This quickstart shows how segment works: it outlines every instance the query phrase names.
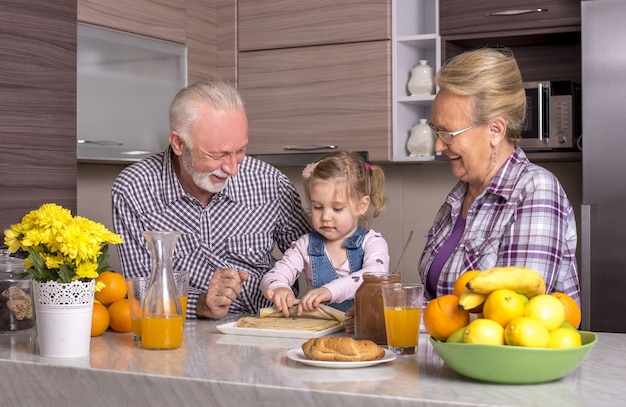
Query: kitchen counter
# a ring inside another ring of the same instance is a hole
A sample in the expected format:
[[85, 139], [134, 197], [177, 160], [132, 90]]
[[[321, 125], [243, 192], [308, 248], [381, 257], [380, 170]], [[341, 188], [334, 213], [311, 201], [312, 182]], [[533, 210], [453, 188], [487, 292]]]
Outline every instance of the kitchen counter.
[[626, 334], [600, 333], [598, 342], [581, 366], [565, 378], [553, 382], [534, 385], [505, 385], [484, 383], [459, 376], [443, 363], [430, 344], [427, 335], [421, 334], [418, 355], [397, 357], [394, 361], [374, 366], [355, 369], [330, 369], [306, 366], [289, 360], [286, 356], [288, 349], [300, 347], [304, 340], [295, 339], [226, 335], [219, 332], [215, 326], [233, 319], [227, 318], [221, 321], [189, 320], [185, 326], [185, 342], [181, 348], [169, 351], [150, 351], [134, 346], [131, 333], [107, 332], [99, 337], [92, 338], [90, 355], [84, 358], [54, 359], [37, 356], [35, 331], [0, 335], [0, 406], [76, 405], [103, 406], [143, 405], [222, 406], [359, 406], [468, 406], [487, 405], [528, 406], [532, 405], [605, 406], [621, 404], [626, 396]]

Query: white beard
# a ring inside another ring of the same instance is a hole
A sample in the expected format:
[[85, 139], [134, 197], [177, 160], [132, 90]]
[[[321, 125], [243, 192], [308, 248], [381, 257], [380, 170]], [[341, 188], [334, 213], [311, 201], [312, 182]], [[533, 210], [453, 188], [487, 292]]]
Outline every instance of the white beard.
[[[210, 172], [199, 172], [194, 169], [194, 159], [189, 148], [185, 145], [181, 161], [184, 169], [191, 175], [193, 181], [199, 188], [212, 193], [217, 193], [223, 190], [227, 185], [230, 178], [230, 175], [218, 169]], [[219, 183], [212, 182], [209, 178], [213, 175], [224, 179], [224, 181]]]

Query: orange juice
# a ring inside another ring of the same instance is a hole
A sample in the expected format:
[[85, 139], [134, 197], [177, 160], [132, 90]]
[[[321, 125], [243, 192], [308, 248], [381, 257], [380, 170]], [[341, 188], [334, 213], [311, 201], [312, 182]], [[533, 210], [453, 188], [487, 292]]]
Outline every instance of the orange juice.
[[419, 329], [421, 314], [421, 307], [385, 307], [384, 311], [387, 339], [387, 345], [395, 347], [412, 347], [417, 346], [419, 333]]
[[181, 306], [183, 320], [186, 319], [187, 304], [188, 300], [188, 296], [186, 295], [179, 297], [179, 298]]
[[131, 316], [131, 327], [132, 331], [135, 336], [141, 336], [141, 318], [132, 318]]
[[141, 338], [143, 347], [149, 349], [174, 349], [182, 346], [183, 336], [183, 318], [179, 316], [166, 316], [164, 317], [144, 317], [141, 321]]

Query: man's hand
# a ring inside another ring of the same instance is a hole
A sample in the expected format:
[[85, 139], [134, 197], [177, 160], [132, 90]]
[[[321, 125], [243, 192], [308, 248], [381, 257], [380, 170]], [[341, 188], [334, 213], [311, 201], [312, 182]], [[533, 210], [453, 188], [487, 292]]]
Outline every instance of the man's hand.
[[200, 295], [198, 301], [196, 313], [199, 318], [223, 318], [227, 313], [230, 306], [240, 293], [244, 283], [248, 278], [248, 273], [245, 271], [238, 271], [232, 268], [225, 269], [216, 269], [208, 284], [207, 293]]

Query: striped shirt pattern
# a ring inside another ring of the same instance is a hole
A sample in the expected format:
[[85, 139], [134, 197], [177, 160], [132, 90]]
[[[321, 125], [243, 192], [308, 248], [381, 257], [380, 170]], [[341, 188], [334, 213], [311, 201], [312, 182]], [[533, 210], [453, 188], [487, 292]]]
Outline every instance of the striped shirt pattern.
[[[443, 267], [437, 284], [436, 295], [452, 294], [455, 280], [462, 273], [468, 270], [484, 270], [492, 267], [509, 266], [520, 266], [536, 270], [543, 276], [548, 292], [559, 291], [567, 293], [580, 303], [580, 289], [577, 271], [576, 253], [577, 235], [574, 211], [558, 179], [550, 171], [529, 162], [521, 148], [517, 148], [486, 188], [470, 206], [466, 220], [466, 227], [460, 242]], [[426, 244], [419, 263], [419, 273], [424, 281], [435, 256], [450, 235], [461, 210], [467, 187], [465, 182], [460, 181], [448, 195], [426, 237]]]
[[126, 277], [149, 275], [151, 269], [149, 247], [143, 235], [144, 230], [176, 230], [182, 233], [174, 248], [173, 261], [174, 269], [191, 271], [187, 318], [196, 318], [197, 301], [200, 294], [206, 291], [214, 270], [229, 267], [249, 272], [249, 279], [245, 282], [241, 293], [230, 307], [229, 312], [256, 314], [259, 308], [271, 305], [260, 290], [260, 279], [277, 261], [272, 254], [276, 246], [282, 253], [302, 235], [313, 230], [302, 208], [299, 194], [291, 182], [283, 173], [266, 163], [248, 156], [239, 166], [239, 173], [231, 178], [223, 191], [214, 195], [208, 206], [204, 207], [184, 190], [174, 172], [171, 160], [171, 148], [130, 166], [120, 173], [112, 187], [113, 221], [115, 229], [124, 239], [124, 244], [117, 245], [123, 273]]

